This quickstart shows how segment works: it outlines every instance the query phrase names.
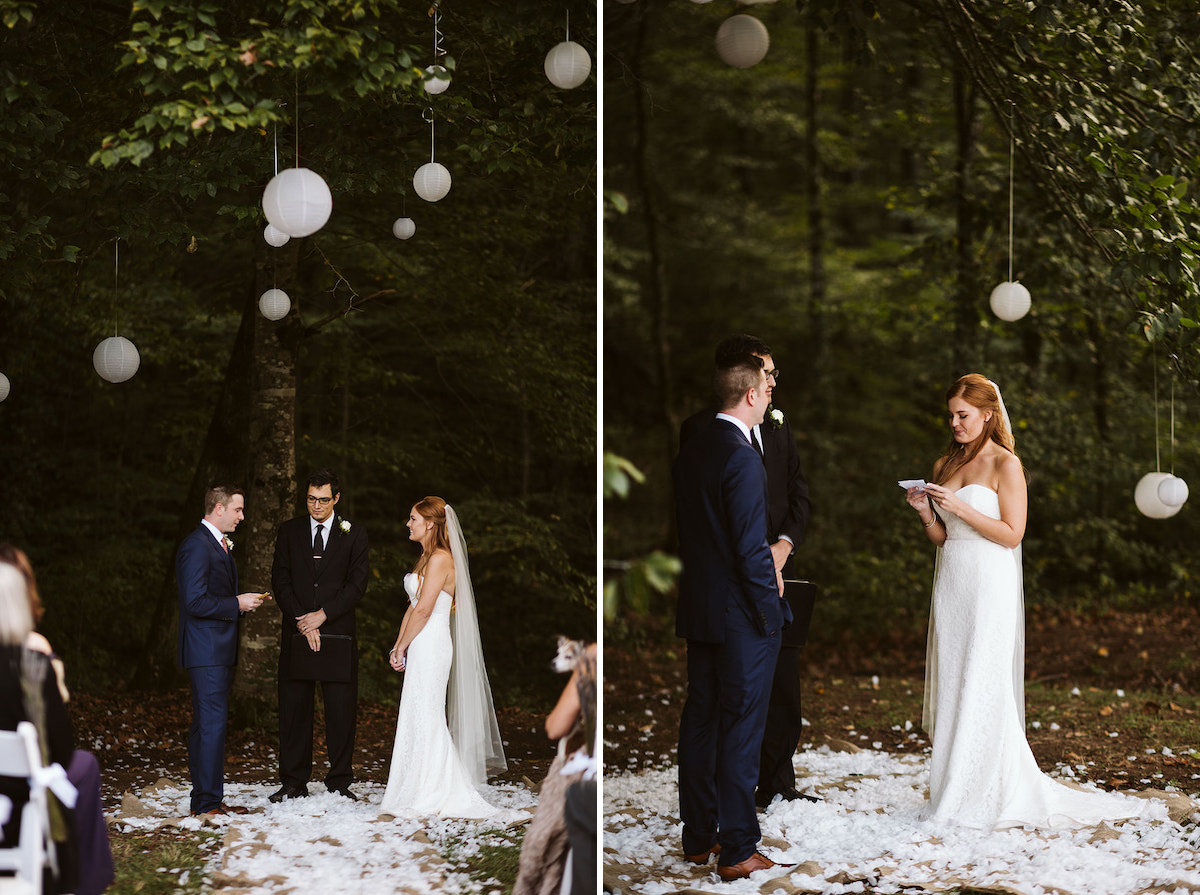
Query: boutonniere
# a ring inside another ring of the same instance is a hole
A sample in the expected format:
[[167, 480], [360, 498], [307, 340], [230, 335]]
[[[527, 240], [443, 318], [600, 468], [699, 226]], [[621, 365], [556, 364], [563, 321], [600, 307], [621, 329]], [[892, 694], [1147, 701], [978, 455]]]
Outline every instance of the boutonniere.
[[350, 531], [352, 526], [350, 522], [344, 519], [339, 519], [339, 527], [342, 532], [346, 533]]
[[234, 546], [234, 542], [228, 536], [224, 536], [223, 540], [227, 551], [232, 552]]
[[784, 419], [783, 412], [771, 406], [768, 409], [767, 417], [773, 429], [778, 429], [783, 425]]

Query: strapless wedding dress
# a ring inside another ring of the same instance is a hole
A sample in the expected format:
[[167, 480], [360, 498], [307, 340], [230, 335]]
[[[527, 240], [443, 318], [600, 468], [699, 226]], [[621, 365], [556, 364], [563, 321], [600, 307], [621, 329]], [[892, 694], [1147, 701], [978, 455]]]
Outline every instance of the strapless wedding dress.
[[[1155, 803], [1136, 797], [1104, 792], [1080, 792], [1041, 773], [1024, 734], [1023, 694], [1024, 613], [1019, 552], [986, 539], [956, 515], [944, 513], [947, 540], [940, 553], [934, 588], [930, 627], [930, 661], [927, 674], [927, 700], [934, 710], [931, 733], [930, 790], [923, 817], [989, 830], [1021, 825], [1043, 828], [1083, 826], [1155, 813]], [[1000, 518], [998, 494], [985, 486], [971, 483], [955, 492], [960, 499], [991, 518]]]
[[[490, 805], [473, 785], [450, 736], [446, 717], [447, 687], [452, 658], [450, 620], [453, 597], [443, 589], [438, 595], [431, 615], [408, 649], [393, 752], [387, 787], [381, 805], [381, 812], [399, 817], [439, 815], [460, 818], [487, 818], [504, 819], [512, 812]], [[405, 590], [414, 606], [419, 600], [419, 577], [410, 572], [404, 579]]]

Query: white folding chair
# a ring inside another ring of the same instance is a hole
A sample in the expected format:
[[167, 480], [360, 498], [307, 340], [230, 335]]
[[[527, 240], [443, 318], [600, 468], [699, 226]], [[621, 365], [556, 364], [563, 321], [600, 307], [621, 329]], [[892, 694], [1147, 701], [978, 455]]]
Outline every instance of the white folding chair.
[[[18, 842], [15, 848], [0, 848], [0, 870], [14, 870], [17, 878], [28, 885], [27, 891], [41, 894], [43, 868], [48, 864], [57, 875], [57, 859], [51, 831], [48, 805], [47, 782], [38, 745], [36, 728], [29, 721], [21, 721], [15, 731], [0, 731], [0, 776], [26, 779], [29, 785], [29, 800], [23, 808]], [[5, 886], [0, 891], [8, 891], [10, 887]]]

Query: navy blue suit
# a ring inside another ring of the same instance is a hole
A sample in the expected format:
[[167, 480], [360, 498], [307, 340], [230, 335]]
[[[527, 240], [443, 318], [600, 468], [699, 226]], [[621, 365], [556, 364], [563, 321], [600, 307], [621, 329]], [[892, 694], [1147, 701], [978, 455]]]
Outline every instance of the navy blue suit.
[[176, 560], [179, 606], [178, 662], [188, 672], [191, 683], [193, 718], [189, 732], [188, 751], [189, 769], [192, 781], [191, 811], [202, 812], [218, 807], [223, 799], [224, 757], [229, 694], [237, 657], [239, 615], [237, 569], [232, 558], [202, 522], [180, 545]]
[[721, 865], [741, 863], [754, 853], [761, 835], [754, 800], [769, 692], [783, 625], [791, 620], [790, 610], [780, 596], [768, 541], [767, 478], [761, 457], [734, 423], [716, 418], [683, 446], [673, 468], [682, 568], [675, 632], [688, 640], [688, 694], [681, 718], [679, 749], [679, 784], [684, 854], [699, 854], [719, 842]]

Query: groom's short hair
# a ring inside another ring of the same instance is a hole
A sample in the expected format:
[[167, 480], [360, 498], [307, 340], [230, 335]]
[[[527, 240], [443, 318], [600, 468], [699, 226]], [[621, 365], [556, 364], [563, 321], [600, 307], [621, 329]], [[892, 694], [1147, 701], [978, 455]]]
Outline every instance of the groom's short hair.
[[307, 481], [307, 486], [310, 487], [320, 488], [326, 485], [330, 486], [332, 496], [337, 496], [340, 492], [340, 482], [337, 475], [330, 468], [320, 468], [309, 474]]
[[772, 354], [770, 347], [765, 341], [754, 336], [742, 333], [735, 333], [726, 337], [717, 345], [714, 359], [716, 368], [720, 369], [735, 365], [746, 355], [768, 356]]
[[225, 484], [214, 484], [205, 492], [204, 515], [209, 516], [218, 504], [228, 506], [234, 495], [244, 495], [244, 491], [240, 488]]
[[727, 411], [737, 406], [747, 391], [758, 386], [762, 380], [763, 360], [754, 354], [748, 353], [736, 359], [732, 359], [725, 365], [717, 368], [713, 378], [713, 390], [716, 405], [720, 411]]

